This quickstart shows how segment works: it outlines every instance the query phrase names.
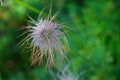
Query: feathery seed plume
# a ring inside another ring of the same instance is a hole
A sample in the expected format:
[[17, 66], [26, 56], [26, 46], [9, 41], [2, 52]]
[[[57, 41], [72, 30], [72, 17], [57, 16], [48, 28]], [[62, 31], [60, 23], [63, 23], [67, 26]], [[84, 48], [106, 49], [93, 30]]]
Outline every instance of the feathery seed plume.
[[[22, 47], [23, 45], [23, 48], [27, 48], [31, 50], [31, 65], [33, 65], [37, 63], [40, 64], [45, 58], [47, 62], [47, 67], [50, 67], [54, 65], [54, 57], [56, 56], [58, 59], [58, 61], [62, 61], [61, 60], [66, 58], [65, 54], [66, 50], [67, 49], [69, 48], [68, 43], [64, 30], [65, 27], [63, 25], [59, 24], [58, 23], [53, 21], [54, 19], [58, 14], [58, 12], [56, 12], [54, 16], [50, 17], [51, 12], [51, 8], [49, 12], [48, 18], [44, 18], [40, 17], [41, 16], [41, 12], [40, 14], [39, 18], [38, 16], [38, 21], [33, 20], [31, 17], [29, 17], [31, 20], [29, 25], [21, 29], [26, 29], [26, 31], [22, 34], [20, 36], [27, 34], [27, 35], [20, 43]], [[30, 25], [31, 24], [33, 25]]]

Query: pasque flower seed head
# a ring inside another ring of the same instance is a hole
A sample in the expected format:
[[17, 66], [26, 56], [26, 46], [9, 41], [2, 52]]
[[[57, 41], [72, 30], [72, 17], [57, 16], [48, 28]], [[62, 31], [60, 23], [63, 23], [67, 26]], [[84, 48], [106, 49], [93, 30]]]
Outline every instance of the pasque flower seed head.
[[30, 18], [32, 21], [29, 22], [33, 24], [31, 26], [30, 24], [24, 28], [22, 28], [28, 30], [26, 31], [22, 34], [19, 36], [26, 34], [27, 32], [27, 36], [20, 42], [21, 46], [25, 46], [23, 48], [25, 47], [26, 49], [26, 47], [30, 49], [32, 53], [31, 54], [31, 65], [35, 65], [34, 64], [43, 62], [43, 61], [45, 58], [47, 62], [47, 66], [52, 67], [50, 66], [54, 65], [54, 57], [57, 56], [55, 57], [59, 60], [57, 61], [61, 61], [61, 60], [66, 58], [65, 54], [66, 50], [66, 49], [70, 48], [68, 46], [68, 42], [64, 32], [64, 27], [56, 22], [53, 21], [54, 17], [55, 19], [56, 13], [53, 17], [45, 18], [39, 17], [38, 21], [33, 20], [31, 17]]
[[58, 68], [57, 72], [55, 72], [51, 70], [50, 73], [53, 78], [53, 80], [78, 80], [79, 76], [79, 74], [73, 74], [69, 67], [70, 67], [70, 64], [67, 65], [66, 64], [64, 68], [59, 67], [61, 68]]

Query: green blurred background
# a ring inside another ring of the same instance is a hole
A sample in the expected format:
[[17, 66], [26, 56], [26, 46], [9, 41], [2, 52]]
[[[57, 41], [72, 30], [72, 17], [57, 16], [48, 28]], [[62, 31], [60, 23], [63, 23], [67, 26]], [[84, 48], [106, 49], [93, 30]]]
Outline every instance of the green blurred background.
[[[70, 50], [67, 55], [67, 56], [72, 62], [70, 68], [73, 73], [74, 74], [82, 72], [86, 70], [87, 69], [92, 69], [79, 77], [79, 80], [120, 80], [120, 0], [52, 0], [53, 7], [52, 12], [53, 15], [58, 9], [61, 9], [61, 13], [56, 19], [56, 21], [66, 23], [65, 25], [69, 26], [69, 27], [74, 30], [69, 31], [68, 39], [69, 41], [70, 46]], [[26, 15], [28, 14], [33, 18], [36, 20], [39, 13], [45, 6], [46, 8], [43, 14], [45, 18], [46, 16], [47, 18], [46, 14], [48, 14], [50, 7], [49, 8], [51, 0], [4, 0], [2, 5], [0, 5], [0, 80], [54, 80], [46, 69], [44, 64], [40, 66], [35, 65], [35, 66], [30, 67], [29, 65], [30, 61], [29, 60], [30, 54], [29, 52], [23, 53], [21, 53], [22, 48], [20, 48], [16, 46], [23, 38], [16, 38], [16, 37], [23, 32], [20, 31], [15, 31], [17, 30], [23, 26], [27, 25], [27, 21], [25, 20], [29, 20], [28, 16]], [[61, 65], [63, 64], [59, 64], [57, 66]]]

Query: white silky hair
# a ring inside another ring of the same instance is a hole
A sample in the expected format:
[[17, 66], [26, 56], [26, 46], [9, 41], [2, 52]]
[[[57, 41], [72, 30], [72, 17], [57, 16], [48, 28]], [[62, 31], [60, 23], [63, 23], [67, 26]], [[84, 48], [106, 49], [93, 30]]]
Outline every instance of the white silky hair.
[[79, 76], [79, 74], [76, 75], [72, 73], [72, 72], [69, 67], [70, 67], [70, 64], [67, 64], [67, 66], [66, 64], [64, 68], [59, 68], [58, 72], [56, 73], [51, 70], [50, 73], [53, 78], [53, 80], [78, 80]]
[[65, 27], [63, 25], [59, 24], [58, 23], [53, 21], [55, 17], [59, 14], [59, 9], [51, 18], [51, 9], [50, 7], [50, 12], [48, 16], [48, 18], [42, 18], [41, 16], [43, 9], [41, 12], [39, 16], [38, 17], [38, 21], [36, 21], [32, 18], [29, 15], [30, 20], [28, 26], [27, 26], [24, 28], [22, 28], [28, 30], [26, 31], [19, 36], [21, 36], [27, 34], [27, 36], [19, 43], [20, 45], [25, 47], [30, 48], [31, 52], [31, 65], [34, 65], [35, 63], [39, 63], [39, 64], [43, 62], [44, 58], [46, 58], [47, 62], [46, 66], [47, 65], [49, 67], [54, 65], [54, 61], [55, 55], [58, 59], [58, 61], [61, 61], [68, 58], [66, 56], [65, 54], [67, 50], [68, 48], [69, 50], [69, 46], [67, 38], [64, 31], [65, 31]]
[[58, 54], [59, 57], [65, 57], [65, 56], [64, 54], [66, 50], [65, 49], [66, 45], [68, 45], [67, 39], [64, 33], [64, 32], [61, 31], [62, 27], [60, 27], [57, 23], [49, 21], [50, 20], [44, 19], [40, 18], [42, 19], [37, 22], [39, 23], [36, 23], [36, 26], [31, 26], [30, 30], [29, 28], [30, 35], [29, 33], [30, 39], [32, 39], [32, 42], [31, 43], [35, 46], [33, 47], [38, 47], [40, 52], [40, 53], [37, 54], [42, 54], [46, 55], [47, 53], [48, 57], [48, 60], [47, 60], [49, 64], [53, 64], [54, 63], [53, 58], [54, 58], [54, 54]]

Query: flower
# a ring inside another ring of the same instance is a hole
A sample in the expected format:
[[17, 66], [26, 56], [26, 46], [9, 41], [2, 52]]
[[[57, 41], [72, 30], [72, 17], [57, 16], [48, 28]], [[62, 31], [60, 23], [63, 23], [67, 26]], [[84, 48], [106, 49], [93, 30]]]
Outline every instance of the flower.
[[73, 74], [72, 73], [71, 71], [67, 71], [67, 73], [63, 72], [62, 74], [57, 74], [57, 76], [58, 80], [78, 80], [78, 77], [80, 77]]
[[52, 71], [50, 71], [50, 73], [53, 78], [53, 80], [78, 80], [79, 76], [79, 74], [76, 75], [72, 73], [70, 69], [69, 70], [69, 65], [65, 66], [62, 70], [61, 68], [58, 69], [58, 73], [56, 73]]
[[[52, 75], [53, 80], [79, 80], [79, 77], [85, 74], [89, 71], [93, 69], [90, 68], [85, 70], [79, 73], [77, 73], [73, 74], [73, 73], [70, 69], [70, 64], [72, 63], [70, 63], [68, 64], [63, 67], [59, 66], [56, 71], [58, 72], [54, 72], [51, 68], [50, 73], [51, 77]], [[82, 79], [82, 78], [81, 77], [81, 79]]]
[[[54, 65], [54, 60], [55, 56], [57, 57], [57, 61], [60, 61], [65, 59], [66, 58], [65, 54], [66, 50], [67, 49], [69, 48], [68, 43], [64, 30], [65, 27], [61, 25], [56, 22], [53, 21], [53, 20], [57, 14], [54, 15], [54, 16], [50, 18], [50, 15], [49, 18], [46, 18], [38, 17], [38, 21], [33, 20], [31, 17], [29, 17], [31, 20], [29, 25], [22, 29], [26, 29], [28, 31], [26, 31], [22, 34], [19, 36], [26, 34], [28, 35], [20, 42], [21, 46], [23, 46], [23, 48], [28, 48], [30, 49], [32, 53], [31, 54], [31, 65], [33, 65], [37, 63], [39, 64], [43, 62], [44, 59], [46, 59], [47, 63], [47, 67], [50, 67]], [[31, 24], [33, 25], [30, 25]]]

